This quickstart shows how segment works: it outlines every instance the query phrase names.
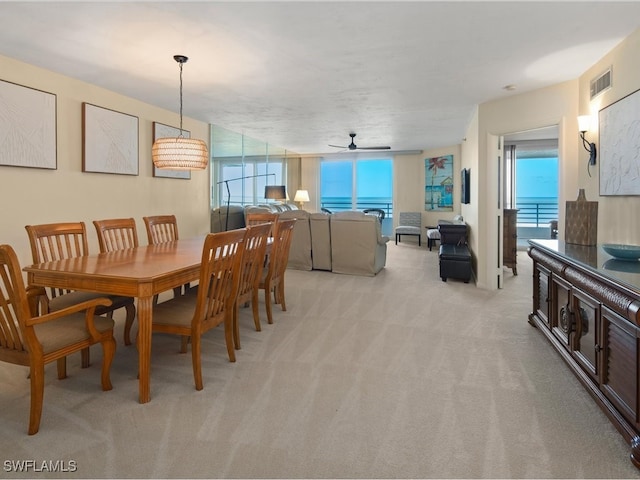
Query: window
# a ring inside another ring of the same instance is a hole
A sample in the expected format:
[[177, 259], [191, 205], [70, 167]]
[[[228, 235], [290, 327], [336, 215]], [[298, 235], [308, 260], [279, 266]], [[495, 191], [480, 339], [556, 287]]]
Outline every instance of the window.
[[240, 158], [221, 158], [216, 161], [218, 172], [214, 193], [212, 197], [214, 205], [227, 205], [227, 200], [230, 204], [239, 205], [253, 205], [265, 203], [264, 193], [266, 185], [285, 185], [283, 178], [286, 178], [286, 165], [284, 159], [259, 157], [254, 159]]
[[378, 208], [384, 210], [387, 218], [392, 216], [392, 197], [393, 171], [391, 159], [368, 159], [360, 160], [353, 159], [349, 160], [323, 160], [320, 167], [321, 183], [321, 206], [332, 211], [349, 210], [363, 210], [373, 208]]

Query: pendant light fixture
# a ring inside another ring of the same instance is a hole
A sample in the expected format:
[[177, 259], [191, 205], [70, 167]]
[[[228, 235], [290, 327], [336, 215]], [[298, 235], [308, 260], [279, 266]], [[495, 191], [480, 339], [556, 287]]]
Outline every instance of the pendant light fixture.
[[182, 88], [182, 76], [183, 64], [187, 62], [188, 57], [181, 55], [174, 55], [174, 60], [180, 64], [180, 133], [178, 137], [172, 137], [158, 138], [154, 143], [152, 147], [152, 159], [155, 166], [161, 169], [181, 170], [206, 169], [209, 162], [208, 150], [204, 141], [197, 139], [185, 138], [183, 135], [183, 111]]

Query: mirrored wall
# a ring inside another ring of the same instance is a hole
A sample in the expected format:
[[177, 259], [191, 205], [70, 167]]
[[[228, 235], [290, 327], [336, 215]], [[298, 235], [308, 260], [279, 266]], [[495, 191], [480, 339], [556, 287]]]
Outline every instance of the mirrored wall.
[[229, 204], [238, 205], [256, 205], [265, 202], [264, 193], [266, 185], [285, 185], [288, 198], [282, 200], [291, 200], [298, 184], [300, 160], [299, 155], [282, 148], [212, 124], [211, 129], [211, 154], [212, 158], [211, 179], [211, 209]]

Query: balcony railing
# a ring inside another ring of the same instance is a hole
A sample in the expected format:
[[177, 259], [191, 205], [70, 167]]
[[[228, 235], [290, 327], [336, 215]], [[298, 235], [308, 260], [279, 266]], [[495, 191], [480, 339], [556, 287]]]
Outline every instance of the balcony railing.
[[[372, 208], [382, 209], [385, 213], [385, 218], [391, 217], [393, 212], [392, 203], [390, 202], [371, 202], [357, 201], [356, 206], [356, 210], [374, 209]], [[321, 207], [329, 209], [333, 212], [338, 211], [345, 211], [353, 209], [352, 202], [348, 201], [321, 201]]]
[[522, 202], [517, 204], [518, 213], [517, 214], [517, 224], [520, 225], [540, 227], [541, 226], [548, 226], [550, 221], [558, 219], [558, 206], [557, 202]]

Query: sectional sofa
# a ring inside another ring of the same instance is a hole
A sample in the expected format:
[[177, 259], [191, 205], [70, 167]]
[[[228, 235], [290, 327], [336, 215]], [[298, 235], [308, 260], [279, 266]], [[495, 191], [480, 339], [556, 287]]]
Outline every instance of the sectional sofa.
[[[297, 220], [294, 230], [289, 256], [288, 268], [303, 270], [321, 270], [344, 274], [374, 276], [385, 267], [388, 237], [381, 234], [381, 226], [377, 217], [358, 211], [345, 211], [332, 214], [320, 213], [313, 213], [303, 210], [279, 206], [277, 213], [281, 219], [293, 218]], [[211, 232], [224, 231], [226, 225], [228, 230], [245, 227], [244, 216], [248, 211], [275, 211], [272, 206], [230, 206], [227, 214], [227, 207], [212, 210], [211, 219]]]

